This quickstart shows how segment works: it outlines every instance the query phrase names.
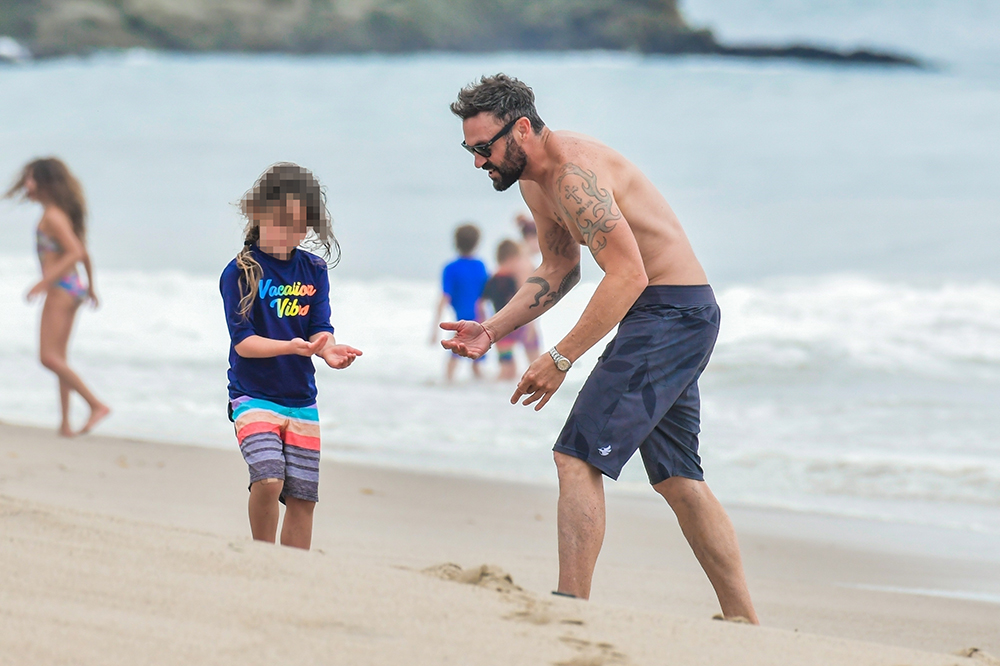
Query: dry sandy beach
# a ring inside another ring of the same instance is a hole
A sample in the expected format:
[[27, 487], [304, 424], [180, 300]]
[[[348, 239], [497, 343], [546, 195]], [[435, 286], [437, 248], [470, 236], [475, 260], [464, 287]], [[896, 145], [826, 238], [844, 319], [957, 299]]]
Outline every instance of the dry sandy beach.
[[[556, 565], [554, 488], [403, 472], [324, 461], [313, 551], [305, 552], [251, 542], [245, 514], [246, 468], [236, 452], [90, 436], [67, 442], [44, 430], [0, 424], [0, 664], [350, 664], [467, 665], [556, 664], [577, 666], [678, 664], [774, 664], [940, 666], [997, 664], [987, 653], [1000, 654], [1000, 605], [858, 589], [847, 584], [922, 587], [942, 578], [997, 579], [1000, 567], [989, 557], [952, 561], [931, 553], [905, 554], [901, 535], [872, 528], [872, 539], [858, 538], [859, 528], [800, 516], [733, 510], [750, 582], [764, 628], [713, 620], [715, 598], [667, 508], [655, 499], [610, 494], [607, 536], [590, 603], [551, 597]], [[969, 659], [955, 653], [972, 647], [981, 649]]]

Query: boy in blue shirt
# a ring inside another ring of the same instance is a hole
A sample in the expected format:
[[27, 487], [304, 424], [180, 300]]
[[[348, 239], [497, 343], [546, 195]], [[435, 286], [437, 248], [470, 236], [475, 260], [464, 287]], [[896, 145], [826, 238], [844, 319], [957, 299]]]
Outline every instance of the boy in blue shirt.
[[[484, 263], [473, 255], [480, 239], [480, 230], [470, 223], [457, 227], [455, 234], [455, 244], [460, 256], [444, 267], [442, 277], [442, 295], [438, 305], [430, 344], [436, 344], [438, 337], [438, 325], [441, 321], [444, 308], [450, 304], [454, 311], [456, 320], [482, 321], [484, 317], [479, 301], [489, 276]], [[452, 353], [446, 368], [446, 379], [451, 382], [461, 356]], [[473, 362], [473, 373], [476, 378], [481, 378], [480, 359]]]

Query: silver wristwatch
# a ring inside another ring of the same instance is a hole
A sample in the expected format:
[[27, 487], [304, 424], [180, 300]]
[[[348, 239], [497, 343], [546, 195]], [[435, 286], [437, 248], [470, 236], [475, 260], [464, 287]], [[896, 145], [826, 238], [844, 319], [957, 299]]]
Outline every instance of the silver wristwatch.
[[569, 359], [558, 352], [555, 347], [552, 347], [548, 353], [553, 360], [557, 369], [562, 372], [566, 372], [571, 368], [573, 364]]

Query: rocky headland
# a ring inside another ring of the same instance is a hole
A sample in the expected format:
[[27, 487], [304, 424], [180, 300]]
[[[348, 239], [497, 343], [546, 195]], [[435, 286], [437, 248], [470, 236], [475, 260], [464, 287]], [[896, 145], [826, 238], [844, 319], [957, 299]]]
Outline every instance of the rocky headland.
[[84, 55], [98, 50], [140, 48], [185, 52], [396, 53], [436, 51], [463, 52], [593, 50], [623, 50], [652, 54], [711, 54], [755, 58], [788, 58], [845, 63], [921, 66], [921, 62], [907, 55], [868, 50], [845, 52], [805, 45], [721, 44], [710, 31], [687, 24], [675, 0], [0, 0], [0, 34], [14, 39], [37, 57]]

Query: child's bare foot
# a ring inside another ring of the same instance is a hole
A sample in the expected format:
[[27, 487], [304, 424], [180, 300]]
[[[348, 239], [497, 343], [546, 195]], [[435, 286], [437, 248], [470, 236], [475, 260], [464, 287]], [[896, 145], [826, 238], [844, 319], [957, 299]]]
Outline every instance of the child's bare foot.
[[72, 429], [68, 423], [63, 423], [58, 430], [59, 435], [63, 437], [70, 438], [75, 436], [76, 434]]
[[81, 429], [78, 434], [87, 434], [102, 420], [110, 414], [110, 408], [103, 404], [92, 410], [90, 417], [85, 425]]

